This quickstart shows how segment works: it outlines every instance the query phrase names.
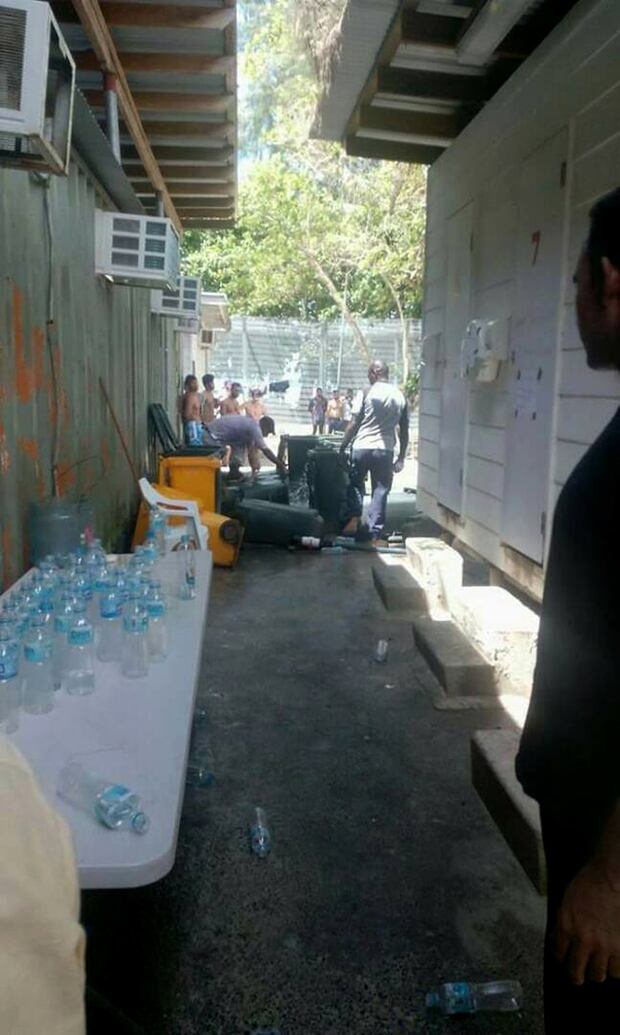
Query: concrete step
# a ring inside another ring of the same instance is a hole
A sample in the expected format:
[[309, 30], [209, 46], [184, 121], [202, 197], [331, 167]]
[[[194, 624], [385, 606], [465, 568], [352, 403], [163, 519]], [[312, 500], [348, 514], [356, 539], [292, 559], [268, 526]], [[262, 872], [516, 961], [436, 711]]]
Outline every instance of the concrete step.
[[478, 697], [496, 694], [494, 669], [487, 660], [471, 643], [455, 623], [449, 620], [437, 621], [428, 616], [419, 616], [414, 619], [413, 628], [416, 645], [439, 681], [444, 687], [447, 694], [459, 697]]
[[385, 607], [390, 613], [411, 616], [427, 612], [426, 593], [414, 577], [404, 559], [382, 555], [380, 560], [376, 561], [372, 569], [374, 585]]
[[546, 894], [546, 869], [538, 807], [536, 803], [525, 795], [515, 775], [514, 764], [519, 742], [520, 734], [509, 730], [488, 730], [475, 733], [471, 742], [471, 769], [473, 785], [505, 839], [540, 895]]
[[441, 611], [450, 612], [457, 596], [462, 587], [463, 575], [463, 556], [439, 538], [417, 536], [405, 539], [407, 558], [414, 575], [426, 591], [430, 613]]
[[466, 635], [494, 666], [499, 692], [530, 694], [535, 662], [539, 620], [536, 614], [505, 589], [492, 586], [462, 587], [458, 593], [451, 609], [452, 617]]

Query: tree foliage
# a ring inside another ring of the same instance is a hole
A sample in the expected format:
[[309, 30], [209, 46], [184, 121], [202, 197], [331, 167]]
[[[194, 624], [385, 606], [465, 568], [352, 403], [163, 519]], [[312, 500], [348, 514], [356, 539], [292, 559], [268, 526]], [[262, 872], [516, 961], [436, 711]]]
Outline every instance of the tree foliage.
[[328, 319], [344, 314], [355, 332], [356, 317], [419, 316], [423, 249], [426, 174], [421, 167], [348, 158], [339, 145], [308, 139], [319, 87], [313, 68], [324, 60], [325, 40], [336, 31], [343, 6], [342, 0], [311, 0], [305, 5], [290, 4], [290, 0], [246, 0], [243, 6], [242, 36], [244, 80], [242, 145], [248, 170], [240, 185], [237, 226], [231, 231], [186, 234], [186, 268], [200, 273], [207, 284], [227, 292], [233, 311], [250, 315]]

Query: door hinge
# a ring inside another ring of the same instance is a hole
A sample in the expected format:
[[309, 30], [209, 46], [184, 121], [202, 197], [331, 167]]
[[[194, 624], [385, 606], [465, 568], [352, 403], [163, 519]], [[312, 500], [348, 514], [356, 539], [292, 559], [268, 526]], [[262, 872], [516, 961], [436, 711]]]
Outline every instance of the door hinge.
[[561, 164], [560, 179], [560, 183], [562, 188], [566, 187], [567, 177], [567, 162], [563, 161]]
[[547, 524], [547, 512], [543, 511], [541, 515], [540, 529], [543, 542], [543, 548], [546, 540]]

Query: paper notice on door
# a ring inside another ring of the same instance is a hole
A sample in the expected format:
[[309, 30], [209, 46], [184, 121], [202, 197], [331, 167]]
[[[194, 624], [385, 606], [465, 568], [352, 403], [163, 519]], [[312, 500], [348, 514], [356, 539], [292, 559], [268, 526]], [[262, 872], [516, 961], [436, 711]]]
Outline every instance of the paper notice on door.
[[516, 411], [515, 416], [524, 417], [530, 419], [536, 419], [539, 373], [538, 368], [531, 368], [519, 370], [516, 383]]

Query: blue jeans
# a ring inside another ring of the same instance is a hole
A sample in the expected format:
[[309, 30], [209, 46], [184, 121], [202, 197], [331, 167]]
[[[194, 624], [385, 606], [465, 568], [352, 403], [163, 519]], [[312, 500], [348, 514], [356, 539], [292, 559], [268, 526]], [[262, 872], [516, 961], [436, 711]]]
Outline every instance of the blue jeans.
[[368, 523], [373, 537], [381, 537], [385, 526], [387, 501], [393, 480], [393, 452], [389, 450], [353, 449], [353, 486], [358, 499], [359, 512], [361, 516], [367, 475], [370, 474], [372, 495], [368, 513]]

